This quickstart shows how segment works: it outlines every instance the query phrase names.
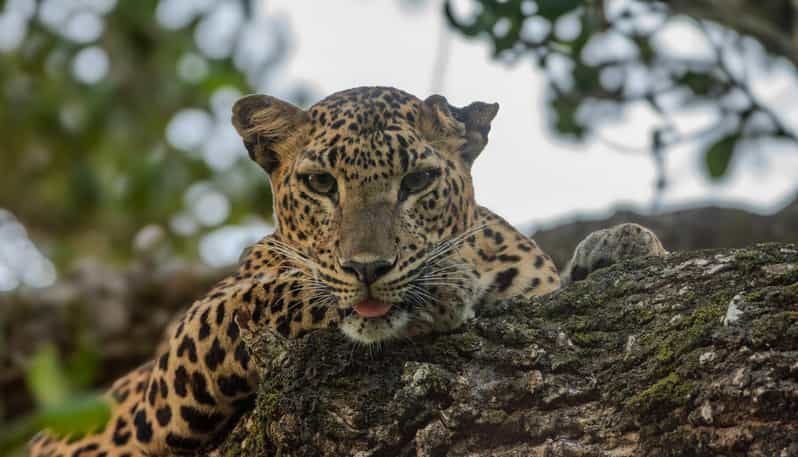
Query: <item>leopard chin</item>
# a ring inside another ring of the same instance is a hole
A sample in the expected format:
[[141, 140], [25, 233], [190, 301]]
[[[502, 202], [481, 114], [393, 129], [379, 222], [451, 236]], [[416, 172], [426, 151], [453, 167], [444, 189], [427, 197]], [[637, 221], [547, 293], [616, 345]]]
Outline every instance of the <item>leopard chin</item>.
[[406, 331], [411, 319], [411, 312], [394, 307], [386, 315], [379, 317], [363, 317], [354, 313], [344, 319], [339, 328], [347, 337], [356, 342], [368, 345], [401, 338], [407, 336]]

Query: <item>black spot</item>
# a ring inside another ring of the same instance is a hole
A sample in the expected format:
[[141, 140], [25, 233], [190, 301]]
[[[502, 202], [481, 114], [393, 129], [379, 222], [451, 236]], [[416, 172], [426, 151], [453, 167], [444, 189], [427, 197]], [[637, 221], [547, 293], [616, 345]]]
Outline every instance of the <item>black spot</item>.
[[208, 320], [209, 318], [210, 308], [206, 308], [204, 312], [200, 315], [200, 327], [198, 335], [200, 341], [204, 340], [210, 335], [211, 329]]
[[335, 167], [338, 157], [338, 152], [337, 148], [332, 148], [329, 153], [328, 155], [328, 159], [331, 167]]
[[318, 306], [314, 307], [313, 306], [310, 310], [312, 318], [312, 322], [315, 324], [320, 323], [324, 318], [326, 314], [326, 308]]
[[542, 256], [541, 255], [537, 255], [535, 259], [534, 266], [535, 268], [540, 269], [543, 265], [544, 264], [544, 260]]
[[401, 168], [403, 172], [408, 170], [409, 162], [409, 156], [405, 148], [407, 143], [403, 140], [405, 139], [399, 135], [397, 137], [403, 145], [403, 146], [399, 151], [400, 158]]
[[203, 433], [208, 433], [215, 430], [226, 417], [222, 414], [217, 412], [211, 413], [206, 413], [189, 406], [180, 406], [180, 415], [186, 422], [192, 432]]
[[507, 263], [513, 262], [517, 262], [521, 260], [520, 256], [516, 255], [502, 254], [498, 256], [498, 260], [502, 262], [509, 262]]
[[181, 397], [186, 397], [187, 393], [188, 375], [186, 370], [183, 366], [179, 366], [175, 371], [175, 375], [173, 384], [174, 390], [177, 395]]
[[220, 376], [217, 381], [217, 384], [221, 392], [228, 397], [232, 397], [236, 396], [240, 393], [248, 393], [250, 389], [249, 385], [245, 379], [237, 375], [234, 374], [228, 377], [226, 376]]
[[182, 451], [194, 450], [201, 446], [201, 442], [196, 439], [188, 437], [182, 437], [171, 432], [166, 435], [166, 444], [171, 448], [176, 449]]
[[226, 356], [226, 351], [224, 350], [219, 342], [218, 338], [215, 338], [210, 348], [206, 354], [204, 358], [206, 366], [212, 371], [215, 371], [218, 366], [223, 362]]
[[169, 353], [168, 351], [166, 352], [160, 356], [159, 360], [158, 365], [161, 370], [166, 370], [168, 366], [169, 357]]
[[168, 395], [168, 387], [166, 381], [162, 377], [159, 381], [159, 385], [161, 397], [165, 399]]
[[231, 342], [235, 342], [239, 336], [239, 328], [237, 324], [234, 319], [231, 319], [229, 324], [227, 328], [227, 335]]
[[131, 432], [124, 430], [127, 425], [126, 421], [120, 417], [117, 420], [112, 438], [114, 444], [120, 446], [127, 444], [131, 436]]
[[223, 323], [225, 316], [225, 302], [221, 302], [218, 306], [216, 312], [216, 322], [217, 326], [219, 326]]
[[189, 360], [193, 363], [197, 363], [197, 357], [196, 346], [193, 339], [186, 335], [181, 342], [177, 350], [176, 354], [178, 357], [182, 357], [184, 352], [187, 352]]
[[253, 309], [252, 316], [252, 320], [255, 322], [259, 322], [261, 319], [265, 302], [265, 301], [257, 297], [254, 301], [255, 305]]
[[249, 359], [250, 361], [250, 356], [243, 342], [241, 342], [235, 349], [234, 357], [236, 361], [238, 361], [244, 371], [248, 371]]
[[160, 426], [166, 426], [170, 422], [172, 415], [171, 408], [167, 405], [163, 407], [156, 410], [156, 418]]
[[282, 295], [275, 300], [275, 301], [271, 303], [270, 308], [270, 312], [275, 315], [279, 313], [283, 310], [284, 302]]
[[140, 442], [144, 443], [148, 443], [152, 440], [152, 436], [153, 432], [151, 424], [146, 418], [145, 412], [143, 410], [139, 410], [134, 417], [134, 425], [136, 429], [136, 439]]
[[156, 398], [158, 391], [158, 387], [157, 383], [155, 379], [153, 379], [150, 383], [148, 394], [148, 400], [150, 404], [150, 405], [154, 406], [155, 404]]
[[91, 453], [99, 449], [99, 445], [96, 443], [92, 443], [83, 446], [77, 449], [72, 453], [72, 457], [79, 457], [85, 453]]
[[198, 403], [212, 406], [216, 404], [215, 400], [208, 391], [206, 378], [199, 372], [194, 372], [191, 377], [191, 388], [193, 396]]
[[240, 412], [244, 412], [250, 410], [255, 406], [256, 398], [256, 394], [251, 394], [246, 397], [233, 401], [232, 405], [235, 410]]
[[185, 321], [181, 320], [178, 325], [175, 332], [174, 336], [175, 338], [179, 338], [181, 336], [184, 329], [184, 322]]
[[290, 337], [290, 323], [288, 319], [284, 316], [280, 316], [275, 323], [275, 330], [284, 337]]
[[513, 280], [518, 274], [518, 270], [514, 267], [505, 270], [497, 274], [494, 283], [494, 285], [500, 293], [508, 289], [512, 284]]

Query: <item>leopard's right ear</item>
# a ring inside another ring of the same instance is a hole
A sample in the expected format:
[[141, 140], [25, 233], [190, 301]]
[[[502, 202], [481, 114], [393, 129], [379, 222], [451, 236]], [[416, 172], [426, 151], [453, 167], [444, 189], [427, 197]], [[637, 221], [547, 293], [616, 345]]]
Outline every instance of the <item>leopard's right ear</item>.
[[289, 103], [267, 95], [248, 95], [238, 100], [233, 107], [232, 123], [243, 140], [251, 158], [259, 164], [270, 175], [277, 169], [281, 162], [290, 158], [299, 148], [303, 139], [303, 127], [309, 124], [309, 117], [307, 112]]

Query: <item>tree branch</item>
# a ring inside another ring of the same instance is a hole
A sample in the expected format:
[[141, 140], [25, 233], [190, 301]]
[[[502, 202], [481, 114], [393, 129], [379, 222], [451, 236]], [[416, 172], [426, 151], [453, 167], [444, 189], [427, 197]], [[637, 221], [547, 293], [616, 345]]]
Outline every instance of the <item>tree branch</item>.
[[482, 310], [478, 318], [457, 332], [389, 345], [374, 353], [351, 345], [338, 331], [320, 332], [300, 340], [280, 341], [266, 332], [249, 336], [251, 346], [264, 362], [257, 409], [242, 422], [217, 452], [226, 456], [284, 455], [389, 456], [523, 456], [694, 455], [697, 448], [707, 455], [795, 455], [798, 443], [798, 246], [769, 244], [748, 249], [681, 253], [664, 258], [640, 259], [600, 271], [583, 282], [536, 301], [507, 304], [491, 310]]

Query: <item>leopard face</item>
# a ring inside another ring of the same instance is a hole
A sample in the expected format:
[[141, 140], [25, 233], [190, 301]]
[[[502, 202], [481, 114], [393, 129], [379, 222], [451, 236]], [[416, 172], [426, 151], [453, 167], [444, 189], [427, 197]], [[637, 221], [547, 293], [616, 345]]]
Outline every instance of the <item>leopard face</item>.
[[305, 111], [269, 96], [246, 96], [235, 105], [233, 120], [251, 155], [269, 174], [274, 197], [277, 228], [273, 242], [300, 276], [303, 292], [338, 310], [339, 327], [354, 340], [367, 343], [409, 335], [450, 322], [463, 320], [468, 298], [474, 296], [475, 273], [458, 248], [478, 219], [469, 167], [486, 143], [490, 124], [499, 106], [477, 102], [461, 109], [450, 106], [442, 96], [433, 96], [424, 101], [397, 89], [376, 87], [353, 89], [331, 95]]

